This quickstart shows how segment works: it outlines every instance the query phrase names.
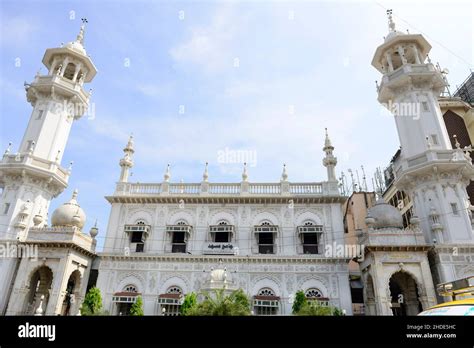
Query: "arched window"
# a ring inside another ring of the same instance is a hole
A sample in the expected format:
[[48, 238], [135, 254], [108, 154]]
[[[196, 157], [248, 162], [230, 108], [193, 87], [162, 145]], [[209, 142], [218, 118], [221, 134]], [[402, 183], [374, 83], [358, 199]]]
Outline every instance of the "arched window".
[[76, 67], [75, 64], [71, 63], [69, 63], [66, 68], [63, 75], [66, 78], [70, 80], [73, 80], [75, 72]]
[[323, 297], [322, 293], [319, 289], [315, 288], [309, 288], [305, 293], [306, 298], [308, 299], [312, 299], [319, 298]]
[[184, 220], [178, 220], [175, 225], [168, 225], [167, 230], [171, 235], [171, 253], [186, 253], [187, 241], [189, 236], [191, 232], [191, 226]]
[[259, 289], [258, 296], [275, 296], [275, 294], [273, 290], [269, 288], [262, 288], [260, 291]]
[[310, 220], [303, 222], [303, 225], [298, 226], [298, 234], [300, 238], [302, 245], [302, 252], [305, 254], [316, 254], [320, 253], [319, 248], [320, 241], [323, 230], [323, 226], [319, 225]]
[[130, 284], [124, 287], [124, 291], [127, 292], [137, 293], [137, 289], [135, 285]]
[[276, 315], [278, 312], [280, 299], [276, 296], [274, 291], [270, 288], [266, 287], [259, 290], [253, 301], [255, 315]]
[[263, 220], [259, 226], [255, 226], [254, 231], [255, 229], [257, 239], [258, 247], [258, 254], [275, 254], [275, 237], [278, 230], [278, 227], [274, 225], [268, 220]]
[[168, 288], [166, 292], [168, 294], [181, 294], [179, 295], [183, 294], [182, 289], [180, 287], [176, 286], [172, 286]]

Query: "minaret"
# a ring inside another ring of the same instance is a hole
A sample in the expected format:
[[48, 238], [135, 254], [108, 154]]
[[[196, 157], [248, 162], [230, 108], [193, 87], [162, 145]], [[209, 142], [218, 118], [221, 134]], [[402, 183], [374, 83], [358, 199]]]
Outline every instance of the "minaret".
[[[383, 74], [380, 85], [377, 85], [378, 101], [388, 108], [394, 116], [401, 146], [401, 153], [394, 163], [395, 186], [409, 194], [414, 203], [414, 215], [418, 216], [427, 243], [442, 247], [451, 255], [454, 248], [474, 243], [474, 236], [468, 211], [469, 204], [466, 187], [474, 176], [474, 170], [467, 149], [452, 149], [439, 105], [438, 98], [446, 86], [442, 73], [433, 65], [428, 57], [431, 46], [422, 35], [403, 33], [396, 30], [390, 9], [388, 13], [389, 32], [382, 45], [377, 48], [371, 64]], [[463, 275], [456, 274], [454, 265], [437, 265], [438, 281], [449, 281]]]
[[337, 159], [333, 154], [334, 148], [332, 144], [328, 135], [327, 128], [324, 130], [326, 131], [325, 138], [325, 144], [323, 148], [323, 152], [324, 151], [326, 155], [323, 160], [323, 164], [327, 169], [328, 182], [337, 182], [336, 176], [335, 169], [337, 163]]
[[133, 161], [134, 147], [133, 136], [131, 135], [126, 146], [123, 150], [125, 156], [121, 159], [119, 163], [121, 168], [121, 172], [119, 181], [122, 182], [128, 182], [129, 172], [130, 168], [132, 168], [134, 164]]
[[[84, 83], [91, 82], [97, 71], [90, 58], [84, 48], [84, 34], [85, 24], [85, 19], [76, 40], [58, 48], [50, 48], [46, 50], [42, 62], [49, 69], [45, 75], [36, 75], [33, 82], [25, 85], [27, 99], [33, 108], [27, 128], [17, 152], [6, 151], [0, 164], [0, 184], [4, 189], [0, 202], [0, 238], [14, 239], [18, 236], [24, 237], [24, 233], [32, 223], [32, 218], [40, 211], [45, 214], [48, 210], [50, 200], [58, 195], [67, 187], [70, 171], [61, 166], [61, 161], [73, 122], [81, 117], [88, 108], [90, 96], [84, 89]], [[18, 213], [22, 211], [27, 204], [30, 213], [19, 227], [15, 227]]]
[[[90, 94], [84, 90], [84, 84], [91, 82], [97, 71], [84, 47], [84, 33], [86, 20], [84, 20], [76, 39], [63, 46], [46, 50], [42, 61], [48, 71], [44, 74], [37, 73], [32, 82], [25, 85], [27, 100], [33, 107], [29, 122], [17, 152], [12, 152], [10, 145], [0, 162], [0, 186], [3, 190], [0, 200], [0, 240], [9, 241], [23, 240], [27, 237], [28, 229], [36, 223], [38, 228], [45, 222], [50, 202], [53, 198], [57, 196], [67, 187], [70, 171], [61, 165], [62, 158], [73, 122], [81, 117], [89, 106]], [[0, 284], [10, 284], [10, 280], [6, 278], [12, 275], [12, 264], [5, 261], [0, 264]], [[0, 311], [4, 310], [4, 299], [0, 299]], [[0, 285], [0, 293], [5, 293], [3, 287]]]

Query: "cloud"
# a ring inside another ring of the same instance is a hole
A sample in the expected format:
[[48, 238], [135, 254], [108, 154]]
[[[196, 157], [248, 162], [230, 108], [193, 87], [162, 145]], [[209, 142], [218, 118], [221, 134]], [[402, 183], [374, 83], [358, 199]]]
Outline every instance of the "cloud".
[[35, 37], [38, 32], [39, 26], [36, 19], [31, 17], [23, 16], [7, 17], [6, 15], [2, 15], [2, 19], [0, 41], [0, 46], [6, 46], [21, 47], [35, 40]]
[[232, 66], [233, 62], [233, 58], [229, 49], [237, 31], [237, 23], [242, 23], [246, 17], [239, 17], [239, 21], [234, 17], [238, 14], [234, 11], [235, 4], [227, 3], [218, 7], [214, 14], [209, 25], [189, 28], [190, 38], [184, 42], [177, 44], [169, 50], [170, 56], [174, 59], [176, 63], [189, 63], [198, 65], [207, 72], [215, 72]]

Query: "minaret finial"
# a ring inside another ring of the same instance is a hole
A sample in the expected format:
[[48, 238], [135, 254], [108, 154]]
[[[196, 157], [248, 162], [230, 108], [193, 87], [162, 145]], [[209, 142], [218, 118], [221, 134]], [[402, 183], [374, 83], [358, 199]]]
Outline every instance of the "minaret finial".
[[84, 44], [84, 40], [85, 24], [89, 22], [88, 21], [86, 18], [81, 18], [82, 24], [80, 28], [80, 30], [77, 36], [76, 41], [80, 43], [82, 45]]
[[208, 176], [209, 178], [208, 171], [208, 162], [206, 162], [205, 167], [205, 169], [203, 175], [203, 180], [204, 182], [208, 182]]
[[286, 182], [288, 178], [287, 170], [286, 168], [286, 164], [283, 164], [283, 170], [282, 174], [281, 179], [282, 182]]
[[245, 161], [242, 175], [242, 180], [243, 182], [247, 182], [248, 180], [247, 164]]
[[325, 143], [323, 149], [326, 155], [323, 160], [323, 165], [328, 168], [327, 169], [328, 177], [328, 181], [337, 181], [337, 180], [335, 172], [335, 167], [337, 163], [337, 159], [333, 154], [334, 148], [329, 137], [327, 128], [325, 128]]
[[164, 175], [164, 180], [165, 182], [169, 182], [171, 177], [170, 168], [170, 163], [169, 165], [168, 163], [167, 168]]
[[134, 163], [132, 158], [135, 151], [134, 150], [133, 134], [131, 134], [128, 141], [126, 146], [123, 150], [124, 154], [124, 157], [120, 160], [119, 164], [122, 168], [120, 177], [119, 181], [122, 182], [126, 182], [128, 181], [129, 173], [129, 169], [133, 167]]
[[393, 11], [392, 9], [388, 9], [387, 11], [388, 21], [389, 30], [390, 32], [394, 32], [395, 30], [395, 22], [394, 24], [392, 13], [393, 15]]
[[78, 191], [77, 187], [76, 190], [75, 188], [72, 194], [72, 199], [75, 200], [77, 199]]

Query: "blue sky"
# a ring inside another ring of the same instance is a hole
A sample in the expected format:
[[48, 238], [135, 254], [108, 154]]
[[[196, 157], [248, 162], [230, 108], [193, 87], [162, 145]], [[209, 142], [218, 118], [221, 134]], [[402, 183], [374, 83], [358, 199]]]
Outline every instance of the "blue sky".
[[453, 89], [465, 79], [473, 65], [473, 4], [469, 1], [305, 1], [299, 2], [265, 1], [17, 1], [0, 0], [1, 17], [0, 28], [0, 149], [5, 149], [11, 140], [15, 152], [31, 114], [31, 106], [26, 102], [23, 81], [32, 81], [46, 49], [75, 39], [83, 16], [89, 19], [84, 45], [99, 71], [92, 84], [96, 118], [84, 117], [74, 124], [63, 160], [64, 167], [73, 159], [74, 165], [69, 188], [52, 203], [50, 212], [69, 198], [74, 187], [79, 189], [79, 201], [88, 216], [86, 232], [98, 218], [100, 230], [99, 246], [104, 239], [110, 206], [103, 197], [112, 194], [120, 172], [118, 163], [129, 134], [134, 133], [136, 151], [132, 181], [161, 183], [166, 164], [171, 163], [172, 181], [201, 182], [204, 163], [209, 161], [209, 181], [214, 182], [240, 182], [242, 164], [218, 164], [218, 152], [226, 150], [249, 150], [257, 154], [256, 166], [249, 168], [249, 181], [279, 181], [283, 163], [287, 164], [290, 181], [324, 181], [327, 172], [322, 165], [324, 128], [328, 128], [339, 161], [336, 173], [364, 165], [369, 176], [379, 166], [386, 166], [399, 145], [394, 120], [377, 104], [374, 81], [381, 76], [370, 64], [374, 51], [388, 31], [385, 10], [392, 7], [398, 30], [424, 34], [433, 47], [430, 57], [451, 71], [448, 77]]

